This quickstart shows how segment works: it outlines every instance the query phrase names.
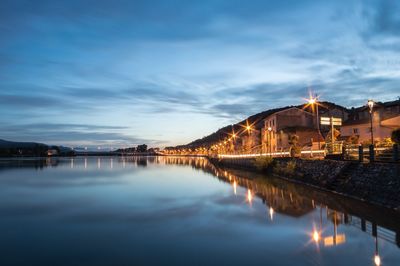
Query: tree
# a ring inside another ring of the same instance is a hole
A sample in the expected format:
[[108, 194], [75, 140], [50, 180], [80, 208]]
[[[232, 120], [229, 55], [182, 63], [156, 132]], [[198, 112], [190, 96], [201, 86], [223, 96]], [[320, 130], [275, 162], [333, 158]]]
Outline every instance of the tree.
[[289, 136], [290, 152], [291, 157], [300, 157], [301, 155], [301, 149], [298, 144], [299, 140], [299, 136], [294, 134]]
[[391, 138], [393, 142], [398, 143], [396, 144], [400, 144], [400, 129], [397, 129], [393, 131], [392, 134]]
[[[337, 139], [341, 134], [339, 130], [335, 129], [333, 129], [334, 135], [334, 141], [338, 140]], [[326, 140], [326, 142], [332, 142], [331, 137], [332, 139], [332, 131], [331, 129], [327, 135]]]
[[346, 144], [358, 144], [359, 142], [359, 136], [355, 135], [353, 135], [349, 137], [346, 139]]
[[136, 149], [136, 151], [140, 153], [143, 152], [147, 152], [147, 145], [145, 144], [141, 144], [143, 145], [138, 145]]

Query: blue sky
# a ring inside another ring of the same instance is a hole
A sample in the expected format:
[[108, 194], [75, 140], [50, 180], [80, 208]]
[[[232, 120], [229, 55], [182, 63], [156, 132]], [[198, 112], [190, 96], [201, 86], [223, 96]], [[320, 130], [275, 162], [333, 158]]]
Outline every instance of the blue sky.
[[180, 1], [176, 0], [135, 1], [105, 0], [32, 1], [1, 0], [0, 8], [0, 138], [24, 141], [36, 141], [73, 146], [82, 145], [127, 146], [145, 143], [155, 146], [183, 144], [204, 136], [227, 124], [231, 124], [250, 115], [270, 108], [301, 103], [309, 89], [319, 93], [323, 99], [347, 106], [362, 105], [369, 98], [383, 101], [396, 99], [400, 94], [400, 1], [277, 1], [255, 0], [251, 1], [225, 0]]

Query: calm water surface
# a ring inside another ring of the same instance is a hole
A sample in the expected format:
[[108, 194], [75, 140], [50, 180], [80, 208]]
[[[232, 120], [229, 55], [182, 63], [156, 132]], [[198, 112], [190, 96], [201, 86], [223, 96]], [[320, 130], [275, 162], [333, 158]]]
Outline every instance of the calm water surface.
[[262, 178], [253, 174], [215, 168], [204, 159], [155, 157], [151, 158], [83, 158], [54, 158], [50, 160], [0, 160], [0, 265], [354, 265], [375, 265], [378, 255], [382, 265], [400, 265], [399, 234], [400, 230], [399, 215], [279, 180]]

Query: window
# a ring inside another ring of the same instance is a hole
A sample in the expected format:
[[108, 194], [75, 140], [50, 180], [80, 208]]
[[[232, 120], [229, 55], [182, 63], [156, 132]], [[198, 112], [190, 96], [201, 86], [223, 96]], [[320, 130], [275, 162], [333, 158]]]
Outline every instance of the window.
[[359, 134], [359, 132], [358, 128], [353, 128], [353, 133], [355, 134]]

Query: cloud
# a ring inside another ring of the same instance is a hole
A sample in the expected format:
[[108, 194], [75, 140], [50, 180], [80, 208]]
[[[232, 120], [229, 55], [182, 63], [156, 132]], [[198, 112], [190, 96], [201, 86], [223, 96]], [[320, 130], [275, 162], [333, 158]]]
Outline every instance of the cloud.
[[236, 0], [211, 1], [153, 1], [73, 1], [3, 1], [0, 13], [0, 110], [3, 115], [0, 119], [5, 129], [1, 133], [8, 137], [35, 138], [71, 142], [81, 139], [103, 142], [157, 142], [170, 139], [174, 142], [199, 138], [225, 125], [266, 109], [301, 103], [310, 89], [317, 91], [324, 99], [348, 106], [362, 104], [366, 98], [389, 100], [397, 96], [399, 76], [397, 69], [400, 64], [399, 4], [394, 1], [340, 1], [326, 2], [304, 1], [268, 1], [254, 0], [246, 3]]
[[4, 139], [9, 139], [23, 141], [33, 140], [50, 144], [62, 144], [67, 145], [71, 144], [94, 145], [111, 145], [122, 146], [146, 143], [151, 145], [155, 145], [165, 142], [160, 140], [148, 139], [129, 135], [124, 133], [128, 127], [120, 126], [107, 126], [95, 125], [73, 124], [61, 124], [41, 123], [33, 124], [8, 125], [2, 126], [2, 131], [0, 137]]

